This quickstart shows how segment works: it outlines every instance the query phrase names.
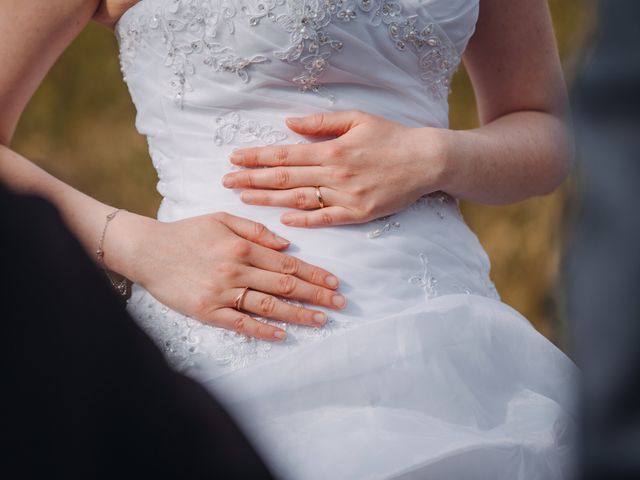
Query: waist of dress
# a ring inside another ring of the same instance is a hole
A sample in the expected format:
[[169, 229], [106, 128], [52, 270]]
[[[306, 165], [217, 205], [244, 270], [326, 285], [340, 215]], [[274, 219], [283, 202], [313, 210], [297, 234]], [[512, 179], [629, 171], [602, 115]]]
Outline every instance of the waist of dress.
[[[160, 220], [171, 221], [221, 210], [265, 224], [268, 228], [290, 240], [292, 244], [283, 252], [330, 271], [340, 279], [339, 291], [347, 298], [347, 306], [339, 311], [315, 306], [328, 314], [329, 321], [324, 328], [311, 328], [264, 319], [287, 330], [288, 338], [283, 346], [257, 341], [218, 327], [207, 325], [173, 311], [161, 304], [137, 285], [130, 303], [130, 311], [167, 352], [174, 363], [181, 368], [212, 360], [220, 371], [233, 370], [264, 356], [268, 357], [297, 345], [332, 335], [345, 328], [361, 328], [369, 322], [413, 308], [426, 307], [438, 297], [460, 294], [500, 299], [489, 277], [489, 261], [477, 238], [464, 222], [455, 199], [441, 193], [435, 193], [392, 215], [361, 224], [314, 228], [293, 228], [279, 222], [280, 214], [287, 209], [243, 204], [239, 201], [216, 205], [203, 199], [177, 203], [165, 198], [158, 215]], [[295, 299], [282, 299], [297, 304]]]
[[[489, 277], [490, 261], [475, 235], [464, 222], [455, 199], [441, 191], [425, 196], [403, 210], [365, 223], [314, 228], [289, 227], [280, 222], [280, 215], [291, 208], [251, 205], [242, 203], [239, 198], [224, 198], [219, 194], [212, 193], [206, 197], [198, 196], [179, 202], [164, 198], [158, 214], [159, 221], [170, 221], [222, 211], [261, 223], [274, 232], [288, 239], [292, 244], [283, 252], [330, 271], [341, 279], [341, 285], [369, 305], [374, 304], [372, 297], [403, 302], [409, 297], [428, 299], [447, 294], [466, 293], [495, 297], [495, 291]], [[214, 192], [222, 188], [213, 186], [210, 190]]]

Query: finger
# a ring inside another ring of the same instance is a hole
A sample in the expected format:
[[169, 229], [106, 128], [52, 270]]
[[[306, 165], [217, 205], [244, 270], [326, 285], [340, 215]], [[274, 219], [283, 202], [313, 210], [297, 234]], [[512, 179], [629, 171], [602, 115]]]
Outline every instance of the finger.
[[360, 221], [353, 211], [341, 206], [330, 206], [305, 212], [286, 212], [281, 217], [281, 222], [289, 226], [300, 227], [323, 227], [337, 225], [358, 223]]
[[357, 124], [361, 116], [361, 112], [355, 111], [338, 111], [336, 112], [322, 112], [303, 117], [289, 117], [285, 120], [288, 127], [299, 133], [309, 135], [334, 135], [339, 136], [344, 134]]
[[287, 247], [290, 243], [290, 241], [276, 234], [267, 228], [264, 224], [221, 211], [218, 215], [226, 226], [238, 235], [246, 239], [264, 246], [270, 248], [279, 250]]
[[234, 150], [230, 157], [231, 163], [237, 165], [251, 168], [265, 166], [290, 166], [294, 165], [303, 166], [321, 165], [322, 156], [319, 151], [320, 143], [313, 144], [294, 144], [244, 148]]
[[256, 246], [249, 254], [246, 260], [252, 266], [260, 269], [282, 274], [293, 275], [307, 282], [332, 289], [338, 288], [339, 284], [338, 278], [326, 270], [307, 263], [293, 256], [284, 254], [267, 248]]
[[252, 267], [248, 267], [241, 275], [241, 284], [248, 285], [251, 289], [284, 297], [291, 298], [304, 302], [310, 303], [335, 309], [344, 307], [346, 303], [346, 299], [340, 294], [330, 289], [310, 283], [290, 274], [282, 274], [256, 268]]
[[255, 290], [249, 290], [245, 295], [241, 306], [242, 310], [254, 313], [262, 317], [302, 325], [317, 327], [324, 325], [326, 323], [327, 317], [324, 312], [309, 309], [287, 303], [271, 295]]
[[[255, 189], [243, 190], [239, 196], [244, 203], [256, 205], [281, 206], [306, 210], [316, 209], [322, 207], [314, 187], [299, 187], [285, 190], [263, 190]], [[335, 205], [342, 203], [339, 199], [340, 195], [338, 191], [325, 187], [320, 187], [320, 191], [324, 206]]]
[[287, 189], [304, 186], [313, 185], [321, 181], [327, 171], [325, 168], [317, 166], [289, 166], [287, 167], [280, 167], [249, 169], [226, 174], [222, 178], [223, 185], [227, 188], [248, 188]]
[[214, 325], [249, 336], [269, 341], [280, 341], [286, 339], [286, 331], [282, 329], [266, 323], [258, 321], [250, 316], [233, 308], [220, 308], [213, 313], [210, 318], [203, 320]]

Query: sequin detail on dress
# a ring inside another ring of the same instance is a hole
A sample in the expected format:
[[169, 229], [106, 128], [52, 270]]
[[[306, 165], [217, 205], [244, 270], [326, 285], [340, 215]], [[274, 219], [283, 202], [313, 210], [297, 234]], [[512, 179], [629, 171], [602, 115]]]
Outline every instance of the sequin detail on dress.
[[[404, 15], [400, 2], [389, 0], [244, 0], [246, 4], [239, 8], [244, 21], [251, 27], [258, 27], [264, 19], [269, 19], [289, 35], [287, 46], [272, 52], [275, 58], [288, 63], [300, 64], [302, 70], [290, 80], [302, 91], [312, 91], [334, 102], [336, 96], [322, 84], [321, 78], [330, 65], [332, 55], [343, 50], [343, 43], [332, 37], [329, 28], [331, 23], [349, 24], [362, 17], [373, 26], [385, 26], [397, 50], [412, 50], [417, 54], [421, 80], [432, 97], [442, 99], [448, 96], [451, 79], [460, 62], [460, 57], [442, 29], [429, 17], [424, 25], [418, 15]], [[145, 37], [153, 32], [160, 32], [166, 49], [164, 65], [173, 70], [173, 76], [169, 83], [177, 105], [181, 107], [186, 93], [193, 90], [189, 78], [196, 74], [198, 65], [202, 64], [216, 71], [233, 73], [242, 82], [249, 82], [249, 70], [253, 65], [271, 61], [265, 55], [241, 56], [231, 47], [221, 43], [223, 35], [234, 35], [238, 9], [230, 0], [166, 0], [152, 13], [142, 12], [129, 19], [127, 24], [117, 30], [121, 46], [121, 66], [125, 77], [132, 70], [137, 48], [143, 46]]]

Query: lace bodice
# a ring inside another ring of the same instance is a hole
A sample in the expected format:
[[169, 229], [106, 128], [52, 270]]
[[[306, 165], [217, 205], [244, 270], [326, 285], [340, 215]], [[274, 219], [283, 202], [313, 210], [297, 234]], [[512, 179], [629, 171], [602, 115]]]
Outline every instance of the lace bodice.
[[239, 84], [247, 84], [243, 91], [260, 90], [264, 87], [317, 93], [329, 102], [335, 102], [343, 89], [347, 99], [357, 92], [353, 87], [368, 86], [363, 92], [372, 93], [391, 88], [407, 99], [407, 92], [445, 103], [451, 78], [459, 63], [461, 54], [474, 28], [477, 12], [477, 1], [447, 0], [434, 1], [404, 0], [142, 0], [125, 13], [116, 28], [121, 47], [122, 68], [126, 77], [136, 76], [140, 52], [151, 55], [148, 59], [164, 65], [161, 85], [180, 108], [187, 101], [216, 105], [194, 94], [210, 81], [222, 87], [240, 88]]
[[447, 127], [449, 83], [474, 28], [478, 12], [478, 0], [142, 0], [124, 14], [116, 26], [123, 72], [137, 110], [136, 126], [148, 139], [151, 158], [158, 173], [158, 190], [163, 198], [157, 218], [165, 222], [221, 210], [263, 223], [293, 242], [295, 256], [336, 273], [351, 290], [347, 295], [352, 306], [343, 312], [332, 312], [330, 325], [320, 330], [283, 325], [290, 335], [286, 344], [274, 346], [204, 324], [169, 310], [139, 288], [130, 304], [130, 309], [178, 365], [185, 367], [212, 360], [217, 368], [233, 369], [282, 353], [295, 346], [332, 335], [346, 328], [378, 317], [382, 311], [398, 311], [443, 295], [463, 293], [498, 298], [489, 277], [489, 259], [462, 219], [455, 199], [439, 192], [423, 197], [406, 210], [363, 224], [324, 228], [319, 230], [285, 227], [278, 219], [284, 208], [246, 205], [238, 197], [239, 192], [221, 187], [221, 177], [235, 167], [226, 160], [235, 146], [315, 142], [286, 128], [283, 118], [323, 111], [358, 109], [412, 126]]

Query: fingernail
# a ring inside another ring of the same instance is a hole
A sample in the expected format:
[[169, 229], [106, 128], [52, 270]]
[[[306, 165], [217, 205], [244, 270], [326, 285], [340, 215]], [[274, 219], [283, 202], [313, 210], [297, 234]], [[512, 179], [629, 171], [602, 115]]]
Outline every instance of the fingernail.
[[230, 177], [223, 177], [223, 184], [225, 187], [229, 187], [233, 186], [234, 182], [234, 180]]
[[292, 223], [293, 219], [293, 216], [289, 214], [284, 214], [281, 218], [281, 220], [283, 223], [288, 224]]
[[303, 117], [287, 117], [286, 121], [291, 125], [295, 126], [300, 125], [303, 123]]
[[229, 159], [231, 163], [239, 163], [243, 160], [244, 156], [242, 153], [232, 153]]
[[338, 294], [332, 297], [332, 302], [335, 306], [340, 307], [344, 306], [346, 302], [346, 300], [342, 295]]
[[313, 320], [316, 325], [322, 325], [324, 324], [326, 319], [326, 315], [324, 313], [320, 312], [317, 312], [313, 314]]
[[325, 280], [327, 285], [331, 287], [337, 287], [338, 285], [338, 280], [335, 276], [331, 275], [328, 275]]
[[252, 201], [254, 197], [252, 193], [246, 191], [242, 191], [240, 195], [242, 200], [245, 201]]
[[274, 333], [274, 337], [281, 340], [284, 340], [287, 336], [286, 332], [279, 330]]
[[279, 243], [286, 244], [290, 244], [290, 241], [280, 236], [276, 235], [276, 239]]

